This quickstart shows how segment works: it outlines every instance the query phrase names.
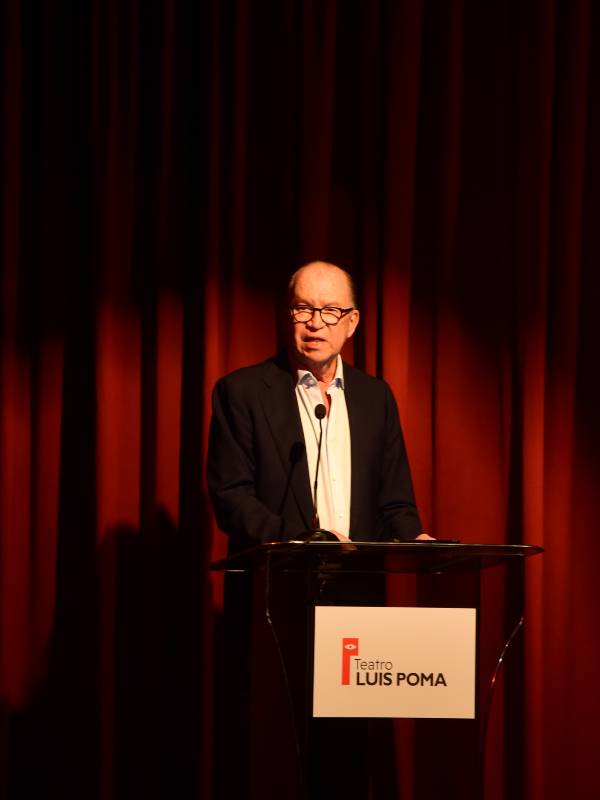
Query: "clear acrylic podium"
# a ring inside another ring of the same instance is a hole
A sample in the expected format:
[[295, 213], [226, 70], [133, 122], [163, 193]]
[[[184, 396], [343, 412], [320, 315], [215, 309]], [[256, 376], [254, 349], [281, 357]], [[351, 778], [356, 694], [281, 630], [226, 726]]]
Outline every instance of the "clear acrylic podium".
[[[487, 545], [434, 542], [397, 543], [271, 542], [211, 564], [211, 569], [226, 572], [227, 636], [229, 645], [220, 656], [228, 679], [222, 680], [216, 714], [221, 714], [221, 738], [217, 737], [218, 763], [237, 780], [215, 796], [258, 798], [402, 798], [422, 800], [445, 797], [466, 800], [484, 798], [486, 770], [494, 770], [495, 746], [502, 748], [504, 760], [521, 756], [502, 745], [502, 723], [520, 711], [520, 630], [523, 624], [524, 560], [542, 550], [532, 545]], [[321, 605], [476, 608], [477, 619], [475, 719], [314, 719], [312, 712], [314, 608]]]

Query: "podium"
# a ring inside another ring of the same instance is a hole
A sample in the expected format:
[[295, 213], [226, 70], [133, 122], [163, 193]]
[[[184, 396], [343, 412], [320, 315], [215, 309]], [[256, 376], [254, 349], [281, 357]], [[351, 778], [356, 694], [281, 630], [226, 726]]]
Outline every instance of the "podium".
[[[524, 561], [543, 550], [533, 545], [485, 545], [424, 541], [400, 543], [372, 542], [268, 542], [211, 564], [211, 569], [226, 572], [226, 641], [215, 673], [221, 676], [217, 711], [222, 729], [216, 740], [218, 768], [232, 780], [215, 797], [280, 798], [406, 798], [424, 800], [442, 797], [484, 798], [486, 781], [511, 772], [496, 765], [490, 752], [503, 745], [502, 724], [520, 712], [519, 632], [523, 624]], [[517, 767], [521, 755], [516, 744], [503, 750], [503, 758]], [[453, 699], [457, 685], [463, 693], [455, 703]]]

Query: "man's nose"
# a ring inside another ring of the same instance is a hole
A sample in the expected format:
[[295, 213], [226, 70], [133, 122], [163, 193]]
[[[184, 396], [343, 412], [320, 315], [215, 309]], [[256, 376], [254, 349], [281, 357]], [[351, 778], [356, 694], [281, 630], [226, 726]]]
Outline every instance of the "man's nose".
[[310, 320], [305, 324], [312, 329], [319, 329], [324, 328], [325, 324], [322, 319], [321, 314], [319, 310], [315, 309]]

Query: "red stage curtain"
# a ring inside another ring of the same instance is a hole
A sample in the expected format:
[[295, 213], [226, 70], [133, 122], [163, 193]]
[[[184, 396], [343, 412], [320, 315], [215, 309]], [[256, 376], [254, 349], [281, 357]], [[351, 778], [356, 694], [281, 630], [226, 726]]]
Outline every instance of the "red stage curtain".
[[297, 263], [320, 257], [353, 271], [361, 294], [362, 324], [347, 358], [391, 383], [400, 406], [422, 518], [432, 534], [470, 541], [543, 544], [547, 553], [529, 564], [521, 707], [506, 709], [506, 747], [513, 763], [488, 777], [488, 796], [536, 800], [600, 795], [596, 764], [600, 707], [594, 669], [600, 658], [597, 587], [599, 454], [598, 309], [600, 305], [600, 8], [590, 1], [341, 2], [314, 0], [195, 2], [92, 0], [75, 4], [7, 0], [1, 17], [0, 552], [0, 790], [13, 796], [126, 798], [197, 797], [210, 786], [213, 623], [219, 618], [221, 588], [206, 566], [226, 548], [212, 521], [203, 478], [211, 387], [220, 374], [270, 355], [276, 346], [277, 286]]

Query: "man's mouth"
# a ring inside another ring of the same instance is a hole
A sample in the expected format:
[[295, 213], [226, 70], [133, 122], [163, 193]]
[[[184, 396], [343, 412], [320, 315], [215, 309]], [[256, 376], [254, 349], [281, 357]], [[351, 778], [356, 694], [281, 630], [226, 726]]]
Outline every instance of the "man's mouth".
[[305, 337], [304, 340], [305, 345], [309, 345], [307, 346], [314, 345], [312, 346], [318, 345], [325, 342], [325, 339], [324, 339], [320, 337]]

